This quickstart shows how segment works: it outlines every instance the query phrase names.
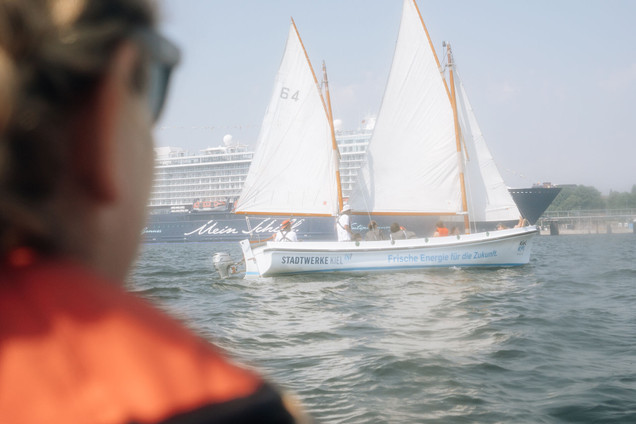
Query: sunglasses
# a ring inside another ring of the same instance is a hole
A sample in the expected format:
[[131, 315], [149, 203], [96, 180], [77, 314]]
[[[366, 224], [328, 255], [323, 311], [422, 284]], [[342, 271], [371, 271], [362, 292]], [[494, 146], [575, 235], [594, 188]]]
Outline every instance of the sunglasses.
[[150, 29], [142, 29], [135, 32], [135, 37], [142, 42], [148, 55], [148, 105], [152, 116], [153, 122], [156, 122], [160, 116], [166, 99], [170, 77], [173, 70], [179, 62], [181, 54], [179, 48], [169, 40], [154, 30]]

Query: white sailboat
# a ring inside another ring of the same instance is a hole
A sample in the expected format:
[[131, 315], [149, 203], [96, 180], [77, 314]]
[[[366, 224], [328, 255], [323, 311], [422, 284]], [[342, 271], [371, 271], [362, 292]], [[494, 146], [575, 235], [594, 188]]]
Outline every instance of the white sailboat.
[[[469, 114], [460, 119], [455, 99], [457, 83], [451, 69], [449, 89], [440, 71], [440, 66], [414, 0], [405, 0], [401, 25], [390, 77], [369, 149], [367, 162], [361, 171], [362, 178], [350, 201], [354, 210], [367, 212], [375, 216], [390, 215], [452, 216], [462, 218], [469, 233], [469, 198], [466, 194], [465, 174], [478, 176], [484, 191], [489, 191], [484, 174], [488, 174], [488, 151], [479, 146], [480, 131]], [[335, 216], [342, 206], [337, 169], [337, 153], [327, 86], [325, 101], [293, 21], [284, 56], [277, 78], [274, 92], [261, 131], [257, 153], [237, 208], [239, 213], [329, 214]], [[532, 237], [538, 232], [535, 226], [444, 237], [401, 240], [335, 242], [269, 242], [253, 248], [248, 240], [241, 241], [246, 267], [246, 278], [317, 272], [364, 272], [458, 266], [462, 267], [515, 266], [529, 263]], [[486, 215], [506, 212], [508, 208], [487, 197], [480, 207]], [[301, 167], [278, 168], [280, 152], [287, 161], [301, 163]], [[460, 88], [463, 112], [471, 110], [464, 92]], [[409, 148], [396, 148], [395, 142], [409, 143]], [[296, 101], [288, 101], [291, 93], [298, 94]], [[472, 152], [463, 147], [468, 144], [475, 146]], [[331, 187], [321, 188], [321, 183]]]

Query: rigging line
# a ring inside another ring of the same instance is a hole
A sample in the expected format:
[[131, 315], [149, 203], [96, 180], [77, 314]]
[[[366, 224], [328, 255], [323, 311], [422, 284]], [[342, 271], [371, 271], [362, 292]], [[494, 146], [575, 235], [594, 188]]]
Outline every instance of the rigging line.
[[249, 218], [246, 214], [245, 218], [248, 229], [248, 234], [253, 235], [251, 225], [249, 219]]
[[[357, 189], [362, 186], [360, 184], [360, 178], [363, 177], [362, 172], [363, 168], [368, 166], [369, 151], [367, 146], [367, 149], [364, 154], [365, 156], [363, 166], [359, 167], [356, 175], [356, 179], [354, 187], [350, 194], [352, 194], [355, 192], [362, 192], [361, 196], [364, 202], [365, 208], [369, 221], [371, 220], [371, 216], [370, 209], [368, 201], [367, 190]], [[364, 188], [368, 186], [365, 180]]]
[[363, 194], [363, 199], [365, 203], [365, 208], [367, 212], [367, 217], [371, 222], [371, 215], [369, 205], [367, 199], [368, 201], [368, 198], [366, 194]]
[[[468, 205], [469, 213], [473, 218], [472, 223], [469, 219], [469, 225], [473, 232], [477, 232], [477, 225], [475, 217], [477, 216], [476, 210], [477, 210], [476, 202], [474, 201], [475, 181], [471, 178], [467, 178], [467, 188], [469, 200]], [[463, 168], [465, 171], [468, 170], [468, 162], [470, 162], [470, 157], [469, 157], [465, 139], [463, 141], [464, 143], [465, 155], [463, 155]], [[477, 158], [475, 158], [475, 166], [479, 167], [479, 164]], [[470, 134], [473, 141], [474, 139], [471, 130]], [[486, 217], [484, 214], [484, 221]]]

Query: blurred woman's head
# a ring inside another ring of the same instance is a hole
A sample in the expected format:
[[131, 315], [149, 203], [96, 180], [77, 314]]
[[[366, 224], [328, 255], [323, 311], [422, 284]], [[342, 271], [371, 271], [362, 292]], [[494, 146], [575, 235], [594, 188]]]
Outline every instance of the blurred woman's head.
[[[115, 267], [113, 274], [118, 276], [141, 232], [152, 176], [152, 151], [151, 126], [160, 110], [169, 71], [179, 57], [176, 49], [154, 31], [155, 17], [152, 5], [147, 0], [0, 0], [0, 252], [3, 256], [16, 247], [26, 246], [42, 253], [72, 254], [88, 261], [104, 261], [103, 267]], [[119, 265], [113, 264], [113, 254], [104, 250], [116, 248], [118, 239], [121, 246]]]

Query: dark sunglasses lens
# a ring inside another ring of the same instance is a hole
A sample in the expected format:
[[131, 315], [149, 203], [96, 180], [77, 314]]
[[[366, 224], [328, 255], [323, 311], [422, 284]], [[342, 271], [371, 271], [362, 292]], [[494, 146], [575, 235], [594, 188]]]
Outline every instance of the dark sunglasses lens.
[[180, 59], [180, 52], [177, 46], [154, 30], [144, 29], [137, 31], [136, 35], [146, 48], [149, 54], [148, 77], [148, 101], [149, 107], [154, 123], [158, 120], [164, 105], [167, 94], [169, 80], [172, 70], [178, 63]]
[[152, 63], [149, 68], [149, 77], [148, 98], [149, 106], [154, 122], [158, 120], [161, 114], [165, 101], [170, 73], [170, 69], [157, 63]]

